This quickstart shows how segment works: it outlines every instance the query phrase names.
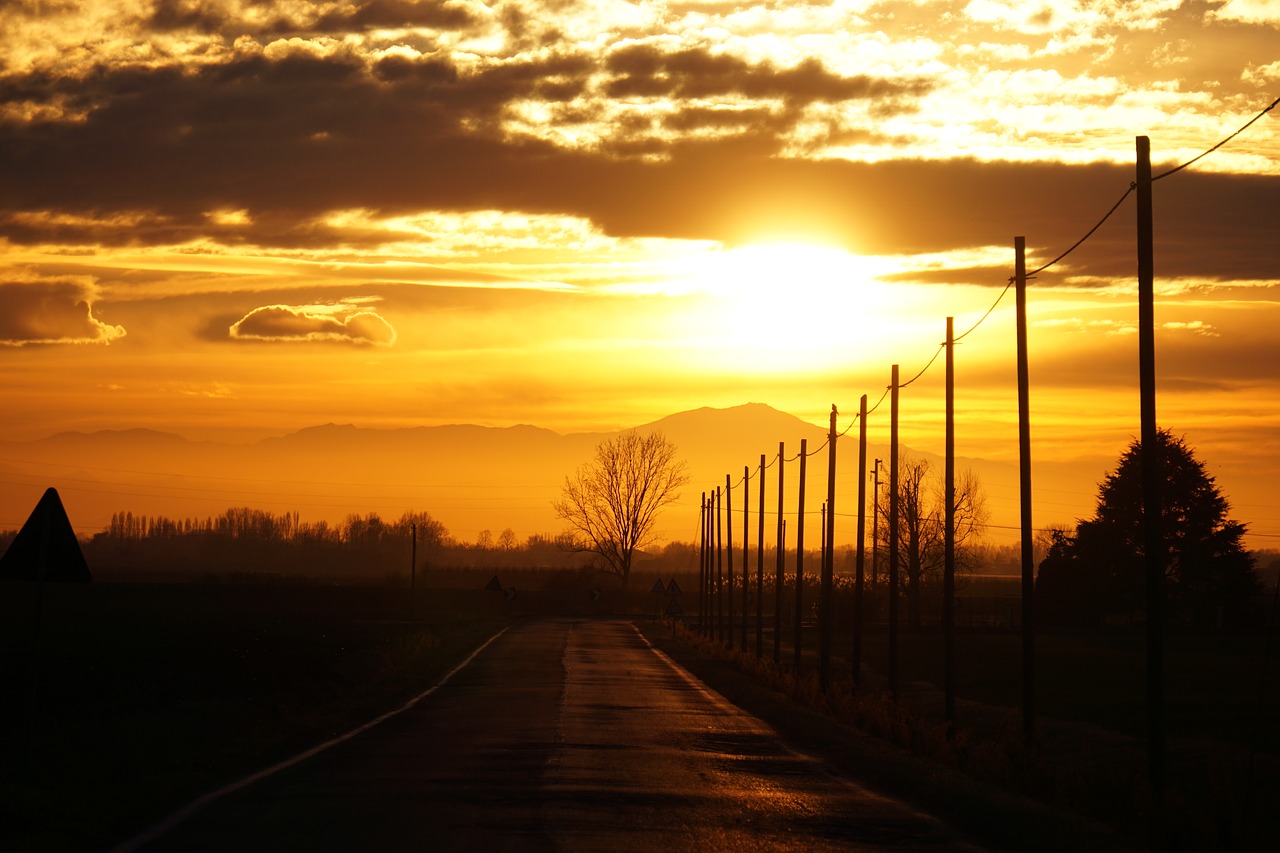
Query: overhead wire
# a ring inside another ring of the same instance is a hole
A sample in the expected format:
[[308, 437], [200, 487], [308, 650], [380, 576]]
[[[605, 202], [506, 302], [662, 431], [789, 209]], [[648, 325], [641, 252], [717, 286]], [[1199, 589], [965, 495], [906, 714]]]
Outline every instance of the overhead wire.
[[1170, 176], [1183, 170], [1209, 154], [1213, 153], [1253, 124], [1277, 106], [1280, 102], [1279, 97], [1241, 127], [1218, 143], [1190, 160], [1174, 168], [1155, 176], [1150, 180], [1154, 182]]

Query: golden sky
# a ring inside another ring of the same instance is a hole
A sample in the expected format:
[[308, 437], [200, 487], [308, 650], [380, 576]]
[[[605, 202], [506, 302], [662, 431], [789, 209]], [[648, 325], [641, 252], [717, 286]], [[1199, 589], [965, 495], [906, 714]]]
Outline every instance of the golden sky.
[[[852, 414], [862, 393], [878, 399], [894, 362], [910, 377], [935, 353], [949, 315], [961, 332], [980, 320], [1012, 274], [1014, 236], [1025, 235], [1033, 269], [1069, 247], [1100, 219], [1132, 181], [1136, 135], [1149, 135], [1158, 172], [1216, 145], [1280, 97], [1280, 1], [1024, 3], [1001, 0], [806, 3], [404, 0], [134, 0], [74, 3], [6, 2], [0, 45], [0, 440], [30, 440], [61, 431], [150, 427], [198, 439], [249, 440], [328, 422], [384, 427], [450, 423], [533, 424], [564, 432], [625, 428], [685, 409], [761, 401], [821, 424], [832, 403]], [[1199, 450], [1245, 520], [1280, 537], [1280, 502], [1260, 497], [1280, 473], [1280, 108], [1192, 167], [1157, 184], [1155, 203], [1160, 420]], [[1033, 429], [1039, 459], [1113, 461], [1138, 429], [1133, 198], [1083, 246], [1033, 281], [1030, 298]], [[1016, 458], [1011, 295], [958, 349], [959, 451], [972, 457]], [[904, 396], [903, 441], [936, 452], [941, 446], [940, 362]]]

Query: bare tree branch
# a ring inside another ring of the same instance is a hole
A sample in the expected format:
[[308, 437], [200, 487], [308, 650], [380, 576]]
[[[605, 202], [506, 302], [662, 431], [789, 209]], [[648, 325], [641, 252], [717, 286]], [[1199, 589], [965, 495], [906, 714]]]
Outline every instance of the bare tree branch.
[[605, 571], [619, 576], [625, 586], [629, 578], [635, 551], [652, 541], [653, 528], [659, 510], [679, 498], [677, 490], [689, 481], [685, 463], [676, 458], [677, 449], [660, 431], [643, 434], [631, 430], [597, 445], [594, 459], [565, 480], [561, 498], [553, 503], [553, 510], [570, 526], [560, 540], [572, 550], [597, 554]]

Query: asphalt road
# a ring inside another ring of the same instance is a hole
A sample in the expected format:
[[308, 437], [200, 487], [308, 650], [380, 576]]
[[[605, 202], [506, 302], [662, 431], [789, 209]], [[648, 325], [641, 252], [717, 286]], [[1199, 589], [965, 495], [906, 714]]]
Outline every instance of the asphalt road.
[[654, 648], [628, 622], [563, 619], [523, 623], [508, 630], [441, 687], [411, 708], [277, 772], [213, 799], [143, 842], [121, 849], [164, 850], [522, 851], [935, 850], [974, 849], [949, 828], [903, 803], [876, 795], [783, 743], [770, 727], [723, 700]]

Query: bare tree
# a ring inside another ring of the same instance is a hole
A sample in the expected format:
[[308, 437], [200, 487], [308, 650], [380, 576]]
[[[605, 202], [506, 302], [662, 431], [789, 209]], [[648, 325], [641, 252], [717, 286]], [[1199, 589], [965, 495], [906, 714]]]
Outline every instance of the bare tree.
[[[934, 473], [928, 460], [904, 455], [899, 462], [900, 469], [898, 478], [899, 562], [906, 567], [905, 580], [909, 622], [914, 628], [920, 625], [922, 589], [940, 582], [945, 560], [944, 485]], [[959, 473], [955, 487], [955, 526], [954, 535], [957, 567], [973, 564], [974, 547], [989, 516], [978, 478], [971, 469]], [[880, 496], [882, 515], [887, 518], [890, 496], [887, 491]], [[880, 546], [888, 548], [889, 532], [886, 524], [880, 531]]]
[[553, 510], [570, 525], [560, 541], [573, 550], [597, 555], [601, 570], [619, 576], [625, 588], [628, 582], [635, 551], [652, 540], [653, 528], [659, 510], [679, 498], [677, 490], [689, 481], [685, 462], [676, 459], [677, 448], [660, 432], [641, 433], [631, 430], [597, 445], [593, 461], [585, 464], [571, 477], [566, 477], [561, 499], [553, 502]]

